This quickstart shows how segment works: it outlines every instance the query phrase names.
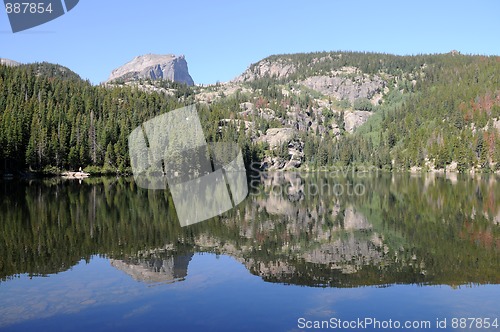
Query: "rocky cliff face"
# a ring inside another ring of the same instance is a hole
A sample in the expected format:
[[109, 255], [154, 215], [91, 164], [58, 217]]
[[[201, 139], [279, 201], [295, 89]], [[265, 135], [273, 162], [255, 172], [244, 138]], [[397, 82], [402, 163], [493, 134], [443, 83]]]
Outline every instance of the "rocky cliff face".
[[340, 76], [313, 76], [308, 78], [301, 82], [304, 85], [327, 96], [335, 97], [338, 100], [348, 100], [351, 102], [362, 98], [371, 99], [376, 95], [382, 93], [387, 83], [377, 76], [370, 77], [367, 75], [357, 75], [353, 78], [338, 75]]
[[[309, 69], [319, 63], [323, 62], [326, 58], [317, 58], [305, 66], [305, 72], [311, 71], [305, 79], [295, 81], [295, 83], [305, 86], [326, 96], [333, 97], [338, 100], [349, 100], [351, 103], [358, 99], [365, 98], [371, 100], [382, 95], [387, 85], [386, 81], [377, 75], [370, 75], [363, 73], [360, 69], [350, 66], [345, 66], [337, 70], [332, 70], [322, 75], [314, 74], [315, 70]], [[297, 72], [297, 65], [285, 57], [276, 59], [264, 59], [257, 63], [250, 66], [244, 73], [237, 77], [231, 82], [235, 83], [250, 82], [267, 77], [275, 79], [287, 79], [293, 74]]]
[[134, 81], [140, 79], [160, 80], [160, 79], [184, 83], [190, 86], [194, 85], [194, 82], [189, 73], [187, 63], [183, 55], [178, 56], [170, 54], [168, 55], [162, 55], [149, 54], [136, 57], [131, 61], [124, 65], [112, 71], [112, 72], [107, 82], [110, 82], [118, 80], [126, 81]]
[[255, 64], [251, 66], [242, 74], [234, 79], [233, 82], [243, 82], [252, 81], [267, 76], [279, 79], [280, 78], [285, 78], [296, 71], [296, 67], [292, 64], [280, 59], [273, 61], [266, 59]]
[[[314, 55], [288, 55], [271, 56], [251, 65], [247, 70], [230, 82], [219, 88], [219, 95], [228, 96], [239, 87], [241, 93], [246, 89], [245, 93], [256, 96], [241, 104], [239, 115], [250, 123], [244, 127], [252, 132], [251, 138], [255, 142], [267, 143], [271, 151], [280, 150], [279, 156], [268, 155], [261, 161], [261, 168], [269, 170], [294, 169], [302, 166], [304, 159], [303, 149], [305, 145], [299, 134], [304, 132], [321, 137], [333, 137], [340, 139], [344, 132], [351, 134], [368, 120], [378, 105], [383, 103], [383, 98], [390, 90], [388, 81], [393, 77], [385, 72], [364, 72], [361, 66], [349, 65], [342, 60], [342, 54], [328, 54], [324, 56]], [[271, 122], [280, 128], [270, 128], [265, 131], [258, 130], [254, 120], [259, 118]], [[272, 106], [273, 96], [265, 93], [269, 89], [269, 84], [273, 85], [274, 93], [281, 96], [280, 104], [276, 103]], [[199, 100], [208, 103], [216, 99], [213, 91], [211, 98], [205, 95]], [[309, 100], [306, 106], [290, 101], [295, 99]], [[283, 144], [288, 144], [288, 155], [284, 149]]]
[[344, 116], [345, 130], [349, 133], [353, 133], [356, 128], [357, 128], [366, 122], [370, 116], [374, 115], [373, 114], [372, 112], [364, 111], [360, 111], [354, 110], [356, 111], [345, 112]]

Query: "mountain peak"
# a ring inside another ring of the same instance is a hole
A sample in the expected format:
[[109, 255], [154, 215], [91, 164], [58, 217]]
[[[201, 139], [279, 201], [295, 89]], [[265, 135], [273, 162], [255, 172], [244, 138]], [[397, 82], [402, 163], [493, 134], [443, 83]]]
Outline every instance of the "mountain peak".
[[18, 66], [22, 64], [16, 61], [4, 58], [0, 58], [0, 65], [13, 66]]
[[164, 54], [166, 55], [152, 54], [148, 54], [138, 56], [119, 68], [113, 70], [107, 82], [119, 80], [128, 81], [132, 81], [140, 79], [147, 79], [158, 80], [163, 79], [183, 83], [192, 86], [194, 82], [189, 73], [187, 64], [184, 55]]

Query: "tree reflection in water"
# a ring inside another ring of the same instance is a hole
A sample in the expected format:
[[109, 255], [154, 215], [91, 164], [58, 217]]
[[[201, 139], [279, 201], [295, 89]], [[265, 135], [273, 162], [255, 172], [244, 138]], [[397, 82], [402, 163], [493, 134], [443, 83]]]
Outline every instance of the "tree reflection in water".
[[0, 181], [0, 277], [5, 280], [19, 274], [45, 275], [67, 270], [83, 258], [89, 260], [92, 255], [99, 254], [110, 258], [113, 266], [122, 270], [135, 279], [150, 283], [179, 281], [186, 277], [189, 262], [194, 252], [208, 252], [233, 256], [252, 273], [261, 276], [265, 281], [314, 286], [348, 287], [402, 283], [450, 284], [500, 284], [500, 185], [495, 177], [474, 178], [463, 176], [358, 175], [339, 177], [326, 174], [265, 173], [250, 182], [251, 194], [237, 208], [211, 220], [183, 228], [179, 224], [169, 191], [150, 191], [138, 188], [130, 178], [85, 179], [82, 183], [55, 179], [36, 181]]

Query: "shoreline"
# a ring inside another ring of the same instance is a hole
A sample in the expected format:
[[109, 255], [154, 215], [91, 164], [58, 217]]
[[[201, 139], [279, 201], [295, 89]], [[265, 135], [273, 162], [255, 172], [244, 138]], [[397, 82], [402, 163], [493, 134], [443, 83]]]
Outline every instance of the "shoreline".
[[[363, 167], [351, 166], [349, 167], [323, 167], [317, 168], [301, 167], [293, 169], [274, 169], [258, 170], [254, 168], [247, 169], [247, 174], [256, 173], [266, 174], [285, 173], [291, 173], [310, 174], [319, 173], [323, 174], [330, 173], [341, 176], [368, 174], [398, 174], [421, 175], [450, 175], [454, 176], [463, 175], [477, 176], [486, 175], [493, 175], [500, 176], [500, 170], [494, 171], [483, 171], [475, 169], [471, 169], [463, 172], [457, 170], [435, 169], [429, 169], [413, 167], [409, 169], [381, 169], [373, 167]], [[4, 180], [19, 179], [53, 178], [72, 179], [76, 179], [80, 180], [92, 177], [111, 176], [124, 177], [133, 176], [133, 173], [128, 171], [122, 172], [94, 170], [95, 171], [69, 171], [68, 170], [55, 172], [51, 171], [40, 171], [36, 172], [32, 171], [23, 171], [0, 173], [0, 179]]]

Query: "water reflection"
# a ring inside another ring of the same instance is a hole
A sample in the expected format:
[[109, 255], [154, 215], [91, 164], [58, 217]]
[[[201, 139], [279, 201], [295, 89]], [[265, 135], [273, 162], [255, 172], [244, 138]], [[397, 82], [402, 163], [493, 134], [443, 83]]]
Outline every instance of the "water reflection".
[[110, 259], [110, 264], [115, 268], [124, 272], [135, 280], [149, 284], [166, 283], [172, 283], [178, 281], [183, 281], [187, 275], [188, 265], [192, 258], [193, 254], [181, 255], [177, 255], [172, 253], [155, 251], [147, 255], [140, 254], [136, 257], [122, 260]]
[[402, 283], [450, 284], [500, 284], [500, 184], [495, 177], [472, 178], [466, 177], [392, 175], [378, 176], [365, 174], [343, 177], [320, 174], [270, 173], [251, 180], [249, 197], [235, 209], [209, 221], [183, 228], [179, 224], [170, 194], [166, 191], [151, 191], [138, 188], [131, 179], [121, 178], [86, 179], [81, 183], [53, 179], [42, 181], [21, 182], [11, 181], [1, 182], [0, 221], [0, 276], [4, 281], [18, 274], [44, 275], [65, 271], [83, 258], [88, 260], [92, 255], [101, 254], [111, 258], [111, 264], [134, 279], [145, 283], [168, 283], [183, 280], [188, 274], [188, 265], [194, 252], [205, 252], [230, 255], [239, 261], [252, 273], [270, 282], [314, 286], [348, 287]]

